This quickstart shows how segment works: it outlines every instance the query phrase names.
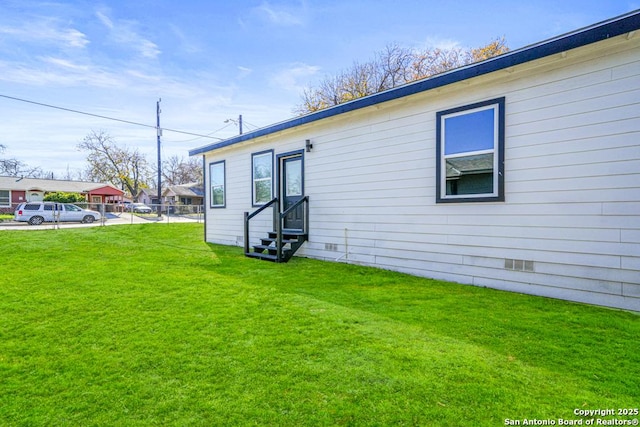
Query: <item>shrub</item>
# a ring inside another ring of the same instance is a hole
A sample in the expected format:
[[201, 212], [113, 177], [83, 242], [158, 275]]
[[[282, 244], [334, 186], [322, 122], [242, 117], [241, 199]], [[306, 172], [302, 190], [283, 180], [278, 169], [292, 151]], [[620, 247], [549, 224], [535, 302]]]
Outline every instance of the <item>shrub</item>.
[[53, 192], [48, 194], [44, 197], [44, 201], [51, 201], [63, 203], [70, 203], [85, 202], [86, 200], [84, 195], [77, 193], [57, 192]]

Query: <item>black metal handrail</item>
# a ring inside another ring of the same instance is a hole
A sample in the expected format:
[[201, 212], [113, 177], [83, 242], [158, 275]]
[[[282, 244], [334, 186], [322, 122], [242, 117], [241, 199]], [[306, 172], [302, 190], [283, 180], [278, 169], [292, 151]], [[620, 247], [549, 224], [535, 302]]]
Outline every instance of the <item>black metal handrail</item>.
[[252, 213], [244, 212], [244, 252], [249, 254], [249, 221], [254, 217], [262, 212], [269, 207], [273, 207], [273, 228], [276, 235], [277, 262], [281, 262], [282, 258], [283, 223], [286, 216], [294, 210], [303, 204], [307, 204], [304, 209], [303, 230], [304, 235], [308, 235], [309, 221], [309, 196], [305, 196], [297, 201], [283, 212], [279, 213], [279, 200], [277, 197], [273, 199], [253, 212]]
[[291, 212], [297, 208], [304, 203], [306, 204], [304, 211], [303, 232], [306, 236], [308, 234], [309, 212], [309, 205], [308, 207], [309, 200], [309, 196], [305, 196], [299, 200], [292, 205], [283, 212], [279, 214], [276, 231], [277, 235], [277, 256], [279, 261], [281, 259], [282, 243], [282, 226], [284, 218]]
[[283, 220], [286, 216], [287, 215], [295, 209], [304, 203], [308, 203], [305, 209], [305, 219], [303, 223], [303, 230], [306, 235], [307, 231], [308, 221], [308, 207], [309, 197], [305, 196], [299, 200], [292, 205], [284, 211], [285, 212], [280, 213], [280, 220]]
[[276, 220], [278, 212], [278, 198], [276, 197], [271, 200], [250, 214], [249, 212], [244, 212], [244, 249], [245, 253], [249, 253], [249, 221], [254, 217], [269, 207], [273, 205], [273, 217], [274, 231], [276, 228]]
[[246, 211], [245, 213], [248, 217], [249, 220], [254, 217], [267, 208], [273, 204], [278, 202], [278, 198], [276, 197], [271, 200], [264, 205], [257, 209], [257, 210], [250, 214]]

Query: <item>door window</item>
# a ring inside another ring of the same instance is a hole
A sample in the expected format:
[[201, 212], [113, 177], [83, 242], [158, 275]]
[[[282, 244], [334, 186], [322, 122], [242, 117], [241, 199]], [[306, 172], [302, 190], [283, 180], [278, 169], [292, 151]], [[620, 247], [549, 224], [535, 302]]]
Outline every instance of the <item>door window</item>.
[[299, 158], [294, 160], [287, 160], [286, 167], [286, 171], [285, 194], [287, 197], [292, 196], [302, 196], [302, 162]]

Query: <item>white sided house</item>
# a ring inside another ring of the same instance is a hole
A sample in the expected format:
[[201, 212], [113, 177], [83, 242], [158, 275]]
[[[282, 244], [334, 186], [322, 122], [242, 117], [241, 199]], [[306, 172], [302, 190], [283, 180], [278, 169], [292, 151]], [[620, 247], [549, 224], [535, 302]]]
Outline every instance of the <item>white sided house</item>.
[[640, 311], [640, 10], [494, 58], [189, 151], [191, 155], [202, 155], [205, 171], [205, 238], [207, 242], [244, 246], [248, 256], [285, 262], [295, 251], [300, 256], [367, 265], [450, 281]]

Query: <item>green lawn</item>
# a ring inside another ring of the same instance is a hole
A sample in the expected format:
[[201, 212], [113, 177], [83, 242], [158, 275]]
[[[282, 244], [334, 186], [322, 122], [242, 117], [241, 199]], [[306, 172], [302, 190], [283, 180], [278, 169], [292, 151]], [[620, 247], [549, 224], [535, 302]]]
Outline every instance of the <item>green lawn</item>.
[[[243, 258], [241, 249], [204, 244], [201, 224], [149, 224], [54, 230], [0, 232], [2, 267], [0, 291], [0, 426], [210, 426], [221, 425], [318, 426], [345, 425], [504, 426], [511, 420], [582, 419], [573, 411], [640, 407], [640, 318], [638, 314], [425, 279], [363, 267], [296, 258], [284, 265]], [[640, 417], [618, 416], [608, 417], [629, 420]]]

